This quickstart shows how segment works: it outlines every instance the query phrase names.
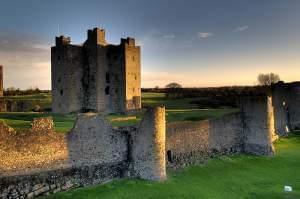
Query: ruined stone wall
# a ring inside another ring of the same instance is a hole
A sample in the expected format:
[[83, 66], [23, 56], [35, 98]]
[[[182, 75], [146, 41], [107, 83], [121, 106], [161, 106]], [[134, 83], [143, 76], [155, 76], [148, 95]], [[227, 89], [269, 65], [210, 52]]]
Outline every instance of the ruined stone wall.
[[219, 119], [207, 120], [192, 122], [175, 122], [167, 124], [167, 139], [166, 146], [168, 165], [169, 167], [174, 168], [185, 166], [191, 164], [195, 164], [203, 162], [206, 159], [215, 154], [222, 154], [238, 152], [242, 151], [243, 137], [243, 133], [242, 122], [240, 113], [236, 113], [227, 115]]
[[6, 199], [11, 198], [32, 198], [44, 195], [55, 193], [89, 185], [94, 185], [102, 183], [109, 181], [113, 179], [120, 178], [124, 177], [124, 174], [127, 169], [126, 163], [122, 163], [118, 164], [113, 164], [91, 165], [83, 167], [63, 168], [55, 170], [45, 171], [24, 175], [6, 176], [0, 177], [0, 198]]
[[52, 108], [53, 112], [58, 113], [62, 113], [79, 112], [82, 110], [83, 98], [84, 87], [82, 86], [83, 76], [84, 54], [81, 46], [70, 45], [68, 44], [66, 45], [59, 45], [51, 48], [51, 52], [52, 86]]
[[140, 177], [144, 179], [155, 180], [162, 180], [166, 179], [166, 173], [165, 150], [165, 146], [166, 138], [165, 133], [166, 129], [165, 124], [165, 107], [156, 107], [148, 109], [143, 119], [140, 124], [138, 129], [136, 133], [132, 134], [132, 145], [131, 143], [132, 156], [131, 154], [134, 175]]
[[274, 115], [272, 101], [272, 97], [266, 96], [256, 96], [254, 97], [248, 97], [242, 99], [241, 107], [243, 122], [244, 134], [245, 138], [244, 143], [244, 151], [248, 153], [252, 153], [258, 155], [274, 155], [274, 148], [272, 142], [274, 135], [275, 137]]
[[289, 85], [289, 91], [288, 91], [290, 95], [289, 96], [288, 111], [290, 122], [290, 128], [293, 130], [298, 129], [299, 131], [300, 127], [300, 82], [296, 82]]
[[127, 160], [127, 145], [128, 141], [127, 134], [113, 129], [109, 123], [102, 117], [96, 114], [83, 114], [78, 116], [75, 126], [70, 132], [65, 134], [55, 133], [53, 121], [51, 118], [37, 118], [33, 120], [31, 129], [20, 131], [17, 134], [13, 129], [0, 122], [0, 134], [1, 138], [0, 154], [1, 158], [0, 163], [0, 174], [8, 174], [16, 172], [29, 173], [36, 170], [53, 169], [61, 167], [77, 166], [99, 164], [108, 164], [119, 163]]
[[279, 83], [272, 85], [272, 91], [274, 111], [276, 132], [280, 135], [286, 135], [288, 132], [296, 129], [300, 129], [300, 93], [300, 82], [296, 82], [288, 83], [279, 82]]
[[287, 135], [290, 130], [290, 125], [288, 109], [290, 101], [289, 98], [289, 93], [287, 87], [283, 84], [279, 83], [272, 86], [272, 103], [274, 108], [275, 128], [276, 133], [281, 136]]
[[4, 93], [3, 84], [3, 68], [1, 64], [0, 66], [0, 112], [5, 112], [6, 110], [6, 106], [5, 101], [3, 97], [3, 91]]
[[0, 112], [6, 112], [7, 110], [6, 106], [6, 102], [5, 102], [4, 98], [0, 97]]
[[78, 117], [74, 127], [71, 132], [67, 135], [68, 145], [69, 160], [74, 164], [78, 165], [91, 164], [118, 163], [127, 160], [127, 135], [121, 132], [114, 130], [106, 119], [101, 116], [97, 114], [88, 113], [86, 114], [80, 114]]
[[92, 184], [96, 184], [119, 177], [136, 177], [153, 180], [164, 180], [166, 176], [166, 164], [171, 168], [178, 168], [191, 164], [200, 163], [206, 159], [217, 154], [223, 154], [243, 152], [261, 155], [270, 155], [274, 153], [272, 142], [272, 137], [274, 133], [274, 115], [271, 97], [264, 96], [246, 97], [241, 100], [241, 112], [227, 115], [221, 118], [195, 122], [177, 122], [166, 125], [165, 120], [165, 107], [157, 107], [148, 109], [138, 127], [113, 128], [103, 116], [95, 113], [79, 114], [74, 127], [69, 133], [63, 134], [53, 132], [53, 121], [49, 118], [34, 119], [31, 130], [17, 132], [8, 126], [0, 122], [0, 195], [4, 198], [24, 196], [31, 197]]
[[31, 129], [17, 132], [13, 129], [0, 121], [0, 194], [1, 198], [18, 197], [31, 197], [49, 193], [54, 193], [63, 190], [67, 190], [75, 187], [101, 183], [109, 180], [127, 175], [128, 167], [127, 159], [128, 157], [128, 133], [121, 130], [113, 129], [109, 123], [101, 116], [96, 114], [84, 114], [79, 116], [74, 127], [71, 132], [64, 134], [53, 132], [53, 121], [49, 118], [40, 118], [33, 121]]
[[0, 98], [3, 97], [3, 67], [4, 66], [0, 65]]
[[123, 43], [125, 50], [125, 69], [126, 91], [126, 109], [129, 110], [136, 109], [140, 109], [141, 107], [141, 62], [140, 47], [135, 45], [135, 40], [131, 38], [127, 38], [125, 41], [124, 39], [122, 45]]

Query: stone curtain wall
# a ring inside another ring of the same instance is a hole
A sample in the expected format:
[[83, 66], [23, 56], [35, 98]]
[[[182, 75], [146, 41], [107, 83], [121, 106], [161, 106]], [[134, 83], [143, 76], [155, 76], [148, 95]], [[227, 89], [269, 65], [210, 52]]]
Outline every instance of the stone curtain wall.
[[276, 138], [274, 124], [274, 112], [272, 104], [272, 98], [267, 96], [256, 96], [254, 97], [247, 97], [241, 100], [241, 112], [227, 115], [221, 118], [195, 122], [175, 122], [167, 125], [166, 152], [167, 165], [171, 168], [176, 168], [183, 167], [190, 164], [200, 163], [204, 161], [204, 160], [217, 154], [239, 153], [242, 152], [260, 155], [274, 155], [274, 148], [272, 143]]
[[274, 110], [275, 120], [275, 129], [278, 134], [282, 136], [287, 135], [289, 131], [294, 130], [300, 129], [300, 82], [296, 82], [288, 83], [279, 82], [279, 83], [273, 85], [272, 88], [272, 93]]
[[79, 187], [90, 185], [98, 184], [109, 181], [115, 178], [120, 178], [124, 177], [125, 170], [127, 169], [127, 165], [123, 163], [118, 164], [109, 164], [93, 165], [82, 167], [65, 168], [54, 170], [37, 172], [26, 175], [5, 176], [0, 177], [0, 199], [13, 198], [31, 198], [36, 197], [42, 195], [46, 195], [59, 192], [68, 190]]
[[16, 131], [10, 127], [0, 122], [0, 176], [6, 175], [23, 174], [43, 170], [51, 169], [55, 168], [59, 168], [64, 164], [66, 159], [68, 155], [67, 146], [65, 138], [63, 134], [59, 134], [52, 131], [36, 131], [36, 129], [32, 129], [27, 131]]
[[4, 66], [0, 65], [0, 97], [3, 97], [3, 67]]
[[216, 154], [222, 154], [238, 152], [242, 151], [242, 122], [239, 112], [234, 114], [231, 114], [219, 119], [207, 120], [195, 122], [175, 122], [167, 125], [166, 149], [167, 153], [168, 167], [175, 168], [182, 167], [190, 164], [201, 163], [206, 159]]
[[157, 107], [148, 109], [145, 115], [138, 128], [137, 132], [131, 135], [132, 139], [132, 157], [133, 171], [135, 176], [138, 176], [144, 179], [155, 180], [162, 180], [166, 179], [166, 174], [165, 151], [165, 133], [166, 129], [165, 124], [165, 107]]
[[101, 183], [116, 178], [120, 178], [125, 176], [138, 177], [145, 179], [158, 180], [162, 180], [166, 178], [165, 156], [165, 109], [161, 107], [149, 109], [145, 115], [143, 121], [138, 128], [132, 127], [113, 129], [109, 123], [101, 115], [92, 113], [84, 114], [80, 114], [73, 129], [69, 133], [63, 134], [57, 133], [53, 131], [53, 122], [51, 118], [40, 118], [33, 121], [31, 130], [26, 131], [16, 131], [5, 124], [0, 122], [0, 157], [0, 198], [28, 198], [70, 189], [77, 187]]
[[86, 114], [80, 114], [78, 117], [74, 127], [71, 132], [67, 136], [68, 144], [69, 160], [71, 164], [77, 166], [94, 164], [113, 163], [119, 163], [127, 160], [127, 135], [124, 133], [113, 129], [108, 121], [103, 117], [98, 114], [90, 113]]
[[147, 110], [141, 123], [136, 127], [113, 128], [101, 115], [93, 113], [80, 114], [73, 129], [69, 133], [63, 134], [53, 132], [53, 121], [49, 118], [41, 118], [34, 121], [31, 130], [17, 132], [5, 124], [0, 123], [0, 198], [26, 198], [92, 184], [98, 184], [115, 178], [128, 177], [136, 177], [153, 180], [164, 180], [166, 176], [166, 164], [171, 168], [177, 168], [200, 162], [217, 154], [224, 154], [242, 152], [252, 153], [260, 155], [273, 155], [272, 137], [274, 133], [274, 119], [272, 99], [266, 96], [247, 98], [241, 101], [241, 113], [230, 114], [218, 119], [193, 122], [180, 122], [165, 124], [165, 107], [158, 107]]
[[0, 198], [28, 198], [44, 194], [57, 192], [63, 190], [67, 190], [76, 187], [97, 184], [116, 178], [128, 175], [127, 150], [128, 132], [123, 130], [113, 129], [105, 119], [97, 114], [83, 114], [78, 117], [76, 124], [71, 132], [64, 134], [53, 132], [53, 121], [49, 118], [40, 118], [33, 121], [31, 129], [26, 131], [16, 131], [2, 122], [0, 124]]
[[300, 130], [300, 82], [296, 82], [291, 84], [290, 85], [289, 92], [290, 94], [289, 109], [290, 125], [292, 130]]
[[272, 98], [265, 96], [257, 96], [255, 97], [249, 97], [242, 99], [242, 105], [241, 105], [244, 129], [244, 134], [245, 138], [244, 143], [244, 148], [245, 152], [254, 154], [259, 155], [272, 155], [274, 152], [272, 141], [274, 135], [275, 137], [274, 120], [274, 116], [272, 102]]

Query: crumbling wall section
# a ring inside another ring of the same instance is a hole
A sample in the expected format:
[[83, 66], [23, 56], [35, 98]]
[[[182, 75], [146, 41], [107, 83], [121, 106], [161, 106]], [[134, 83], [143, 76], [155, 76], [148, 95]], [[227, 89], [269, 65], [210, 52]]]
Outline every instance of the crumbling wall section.
[[33, 173], [29, 175], [24, 175], [6, 176], [0, 177], [0, 198], [6, 199], [7, 198], [33, 198], [38, 196], [47, 195], [55, 193], [62, 191], [66, 191], [74, 188], [103, 183], [111, 180], [112, 179], [120, 178], [124, 177], [124, 174], [127, 167], [123, 162], [119, 164], [111, 164], [91, 165], [83, 167], [64, 168], [55, 170], [45, 171], [37, 173]]
[[102, 116], [98, 114], [90, 113], [80, 114], [78, 117], [74, 127], [68, 135], [67, 138], [68, 143], [69, 161], [73, 164], [77, 165], [94, 164], [113, 163], [117, 163], [122, 162], [127, 160], [127, 135], [113, 129], [108, 121]]
[[293, 130], [299, 130], [300, 128], [300, 82], [294, 82], [289, 85], [289, 94], [290, 92], [289, 100], [290, 98], [289, 102], [288, 107], [289, 105], [288, 111], [290, 122], [290, 128]]
[[132, 153], [131, 155], [134, 175], [139, 177], [143, 179], [154, 180], [158, 180], [158, 181], [166, 179], [166, 173], [165, 150], [165, 144], [166, 140], [165, 135], [165, 107], [156, 107], [148, 109], [144, 116], [144, 117], [140, 124], [136, 133], [132, 135]]
[[288, 134], [290, 130], [289, 108], [290, 99], [288, 90], [287, 86], [283, 83], [277, 83], [279, 84], [272, 85], [272, 102], [274, 109], [274, 115], [275, 129], [276, 133], [280, 136], [284, 136]]
[[128, 164], [127, 160], [128, 156], [128, 132], [118, 129], [113, 129], [109, 123], [100, 114], [80, 114], [75, 125], [71, 132], [66, 134], [57, 133], [53, 131], [53, 121], [49, 118], [40, 118], [33, 121], [31, 129], [17, 132], [13, 129], [0, 121], [0, 198], [29, 198], [65, 190], [81, 186], [97, 184], [116, 178], [123, 177], [128, 174]]
[[238, 152], [242, 151], [243, 143], [242, 121], [239, 113], [233, 113], [235, 114], [230, 114], [218, 119], [206, 120], [194, 122], [184, 121], [186, 122], [174, 122], [167, 125], [166, 157], [168, 161], [168, 167], [173, 168], [182, 167], [191, 164], [201, 163], [208, 158], [217, 154], [224, 154]]
[[272, 141], [275, 135], [274, 120], [274, 115], [272, 101], [272, 97], [268, 96], [256, 96], [252, 97], [242, 98], [241, 104], [243, 123], [244, 134], [245, 138], [244, 143], [244, 150], [246, 153], [250, 153], [258, 155], [273, 155], [275, 153]]
[[3, 90], [4, 92], [3, 85], [3, 67], [4, 66], [0, 65], [0, 98], [3, 97]]

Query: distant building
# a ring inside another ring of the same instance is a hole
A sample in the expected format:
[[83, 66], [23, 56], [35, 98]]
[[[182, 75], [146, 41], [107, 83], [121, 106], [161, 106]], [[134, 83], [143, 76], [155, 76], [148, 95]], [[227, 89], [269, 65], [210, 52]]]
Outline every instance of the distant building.
[[0, 65], [0, 97], [3, 97], [3, 67], [4, 66]]
[[71, 44], [70, 37], [61, 36], [56, 38], [56, 45], [51, 48], [52, 87], [52, 111], [58, 113], [83, 112], [89, 111], [96, 112], [124, 112], [141, 108], [141, 70], [140, 47], [135, 45], [135, 39], [131, 38], [121, 39], [121, 43], [117, 45], [108, 44], [105, 39], [105, 30], [97, 28], [88, 31], [87, 38], [83, 45], [75, 45]]
[[0, 112], [5, 112], [6, 110], [6, 106], [5, 101], [3, 96], [4, 96], [3, 80], [3, 67], [4, 66], [0, 65]]

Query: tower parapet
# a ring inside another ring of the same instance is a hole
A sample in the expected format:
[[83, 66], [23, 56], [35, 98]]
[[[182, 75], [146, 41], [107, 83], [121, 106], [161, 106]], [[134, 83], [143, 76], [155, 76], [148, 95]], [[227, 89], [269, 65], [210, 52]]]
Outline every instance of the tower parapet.
[[126, 38], [121, 38], [121, 45], [126, 45], [124, 44], [131, 46], [135, 46], [135, 39], [133, 38], [128, 37]]
[[56, 46], [58, 46], [69, 45], [71, 42], [71, 38], [70, 37], [60, 36], [58, 37], [56, 37]]
[[4, 66], [0, 65], [0, 97], [4, 96], [3, 95], [3, 67]]
[[105, 31], [104, 29], [96, 28], [92, 29], [94, 30], [88, 30], [88, 36], [87, 34], [88, 39], [87, 41], [92, 43], [100, 45], [105, 45], [103, 46], [107, 45], [105, 38]]

